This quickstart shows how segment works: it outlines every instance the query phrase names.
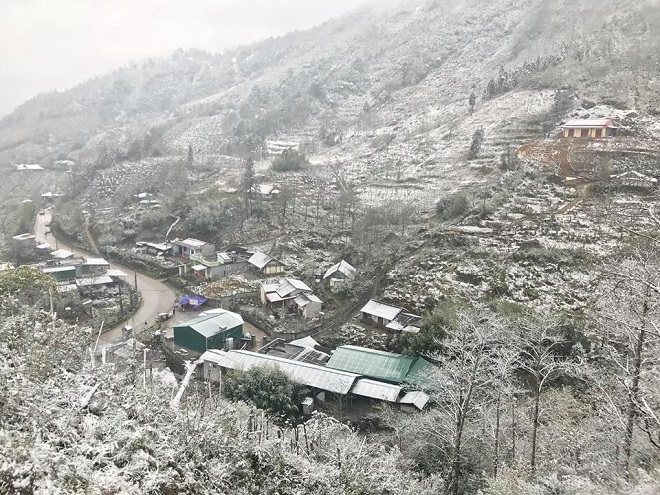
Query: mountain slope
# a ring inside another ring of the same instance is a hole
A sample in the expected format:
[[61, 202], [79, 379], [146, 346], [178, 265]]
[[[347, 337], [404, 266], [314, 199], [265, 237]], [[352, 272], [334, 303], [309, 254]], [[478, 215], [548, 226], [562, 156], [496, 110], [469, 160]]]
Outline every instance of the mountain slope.
[[[474, 0], [456, 2], [411, 0], [368, 7], [315, 28], [214, 55], [199, 51], [177, 52], [170, 56], [134, 64], [61, 93], [45, 94], [27, 102], [0, 123], [0, 164], [26, 161], [47, 164], [60, 157], [102, 168], [122, 160], [137, 161], [150, 156], [184, 156], [190, 144], [198, 155], [234, 155], [263, 150], [266, 139], [298, 140], [317, 166], [310, 174], [323, 174], [323, 166], [331, 164], [362, 188], [366, 201], [382, 199], [389, 187], [403, 187], [429, 204], [439, 192], [483, 181], [502, 153], [556, 126], [564, 115], [553, 113], [554, 89], [570, 88], [569, 112], [585, 100], [653, 112], [658, 108], [658, 61], [660, 42], [660, 15], [651, 0], [622, 5], [614, 0], [546, 3], [536, 0], [497, 0], [487, 4]], [[484, 127], [484, 150], [475, 162], [465, 159], [474, 131]], [[468, 97], [472, 91], [477, 95], [475, 113], [469, 112]]]

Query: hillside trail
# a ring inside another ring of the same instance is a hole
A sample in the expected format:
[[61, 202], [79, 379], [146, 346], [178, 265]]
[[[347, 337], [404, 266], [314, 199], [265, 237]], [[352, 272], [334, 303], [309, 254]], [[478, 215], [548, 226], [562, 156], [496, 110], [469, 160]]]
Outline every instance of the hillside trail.
[[90, 217], [86, 215], [84, 225], [84, 232], [88, 243], [95, 255], [101, 255], [99, 250], [96, 242], [91, 233], [90, 224]]

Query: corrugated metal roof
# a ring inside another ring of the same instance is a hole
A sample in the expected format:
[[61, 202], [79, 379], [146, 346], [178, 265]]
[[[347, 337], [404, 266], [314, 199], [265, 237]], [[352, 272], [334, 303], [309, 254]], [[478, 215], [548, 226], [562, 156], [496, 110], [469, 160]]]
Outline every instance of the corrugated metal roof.
[[111, 277], [107, 275], [95, 277], [77, 279], [75, 283], [79, 286], [89, 286], [109, 284], [114, 282]]
[[273, 258], [266, 254], [261, 252], [256, 252], [249, 258], [248, 262], [253, 265], [262, 270], [269, 262], [273, 260]]
[[332, 355], [327, 365], [328, 367], [359, 374], [365, 376], [390, 382], [401, 383], [405, 381], [427, 364], [422, 358], [402, 355], [360, 347], [347, 345], [338, 347]]
[[92, 266], [109, 266], [109, 262], [104, 259], [100, 258], [89, 258], [85, 260], [83, 264], [85, 265]]
[[370, 300], [361, 310], [361, 312], [376, 316], [390, 321], [395, 319], [396, 317], [403, 309], [396, 307], [379, 302], [374, 300]]
[[612, 119], [571, 119], [562, 126], [565, 128], [604, 128], [612, 125]]
[[405, 404], [412, 404], [420, 410], [423, 410], [430, 400], [430, 397], [422, 391], [413, 391], [405, 394], [398, 403]]
[[324, 280], [337, 272], [341, 273], [348, 278], [352, 278], [356, 273], [356, 269], [344, 260], [341, 260], [340, 262], [334, 265], [327, 270], [323, 278]]
[[62, 249], [57, 250], [50, 253], [52, 257], [60, 259], [64, 259], [66, 258], [73, 257], [74, 253], [70, 251]]
[[209, 338], [239, 325], [243, 324], [243, 319], [238, 314], [223, 310], [224, 312], [219, 314], [217, 313], [206, 312], [194, 319], [187, 322], [176, 325], [172, 328], [178, 328], [189, 327], [206, 338]]
[[400, 386], [385, 383], [369, 379], [361, 378], [356, 381], [351, 391], [353, 394], [365, 397], [392, 402], [397, 402], [399, 396], [402, 390]]
[[127, 274], [121, 270], [117, 269], [109, 269], [107, 273], [107, 275], [108, 275], [112, 277], [127, 277]]
[[238, 350], [232, 350], [225, 354], [215, 353], [211, 355], [203, 354], [201, 358], [203, 361], [207, 355], [209, 361], [214, 362], [225, 368], [232, 369], [246, 370], [254, 366], [273, 365], [277, 366], [286, 373], [296, 382], [304, 385], [331, 392], [345, 395], [350, 391], [358, 375], [317, 365], [285, 359], [274, 356]]
[[189, 238], [182, 241], [179, 244], [187, 247], [198, 248], [205, 246], [207, 243], [193, 238]]
[[73, 266], [62, 266], [50, 267], [46, 267], [42, 269], [44, 273], [68, 272], [71, 271], [75, 272], [76, 268], [76, 267], [72, 265]]

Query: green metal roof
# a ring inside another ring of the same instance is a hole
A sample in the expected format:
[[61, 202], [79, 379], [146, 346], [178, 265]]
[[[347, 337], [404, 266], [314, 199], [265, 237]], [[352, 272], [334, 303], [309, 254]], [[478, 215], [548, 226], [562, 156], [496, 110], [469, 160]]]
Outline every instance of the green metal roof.
[[428, 363], [420, 357], [407, 356], [355, 346], [346, 345], [338, 347], [332, 355], [326, 366], [335, 369], [354, 373], [368, 377], [396, 383], [401, 383], [408, 380]]

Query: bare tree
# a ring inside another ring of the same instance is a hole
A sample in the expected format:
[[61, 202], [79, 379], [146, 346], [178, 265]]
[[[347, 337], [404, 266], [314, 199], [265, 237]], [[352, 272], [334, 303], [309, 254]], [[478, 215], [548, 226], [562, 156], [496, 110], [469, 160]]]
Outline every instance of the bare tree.
[[[660, 332], [657, 321], [660, 316], [660, 268], [657, 261], [657, 249], [636, 248], [634, 253], [606, 269], [599, 299], [599, 312], [602, 323], [607, 354], [614, 366], [624, 398], [619, 409], [619, 420], [623, 430], [622, 458], [621, 462], [625, 475], [629, 475], [632, 449], [635, 436], [635, 425], [641, 429], [656, 448], [660, 448], [660, 398], [656, 391], [654, 356], [660, 351]], [[620, 404], [615, 397], [611, 403]]]
[[458, 313], [455, 324], [445, 330], [447, 336], [443, 343], [443, 352], [429, 356], [437, 365], [429, 377], [433, 398], [437, 406], [428, 420], [423, 422], [419, 433], [421, 441], [440, 446], [439, 461], [446, 465], [447, 492], [455, 494], [463, 493], [465, 454], [466, 446], [477, 441], [480, 435], [477, 430], [469, 428], [470, 424], [478, 424], [484, 407], [493, 402], [503, 375], [507, 375], [515, 355], [501, 321], [488, 311], [479, 309], [469, 312]]
[[524, 372], [527, 384], [532, 394], [531, 429], [530, 467], [533, 474], [537, 466], [538, 432], [540, 422], [541, 408], [541, 395], [546, 386], [561, 375], [571, 373], [575, 370], [575, 362], [564, 355], [562, 351], [568, 343], [562, 336], [560, 331], [561, 321], [557, 318], [550, 315], [529, 315], [518, 320], [518, 324], [520, 332], [520, 348], [516, 363], [516, 367]]

